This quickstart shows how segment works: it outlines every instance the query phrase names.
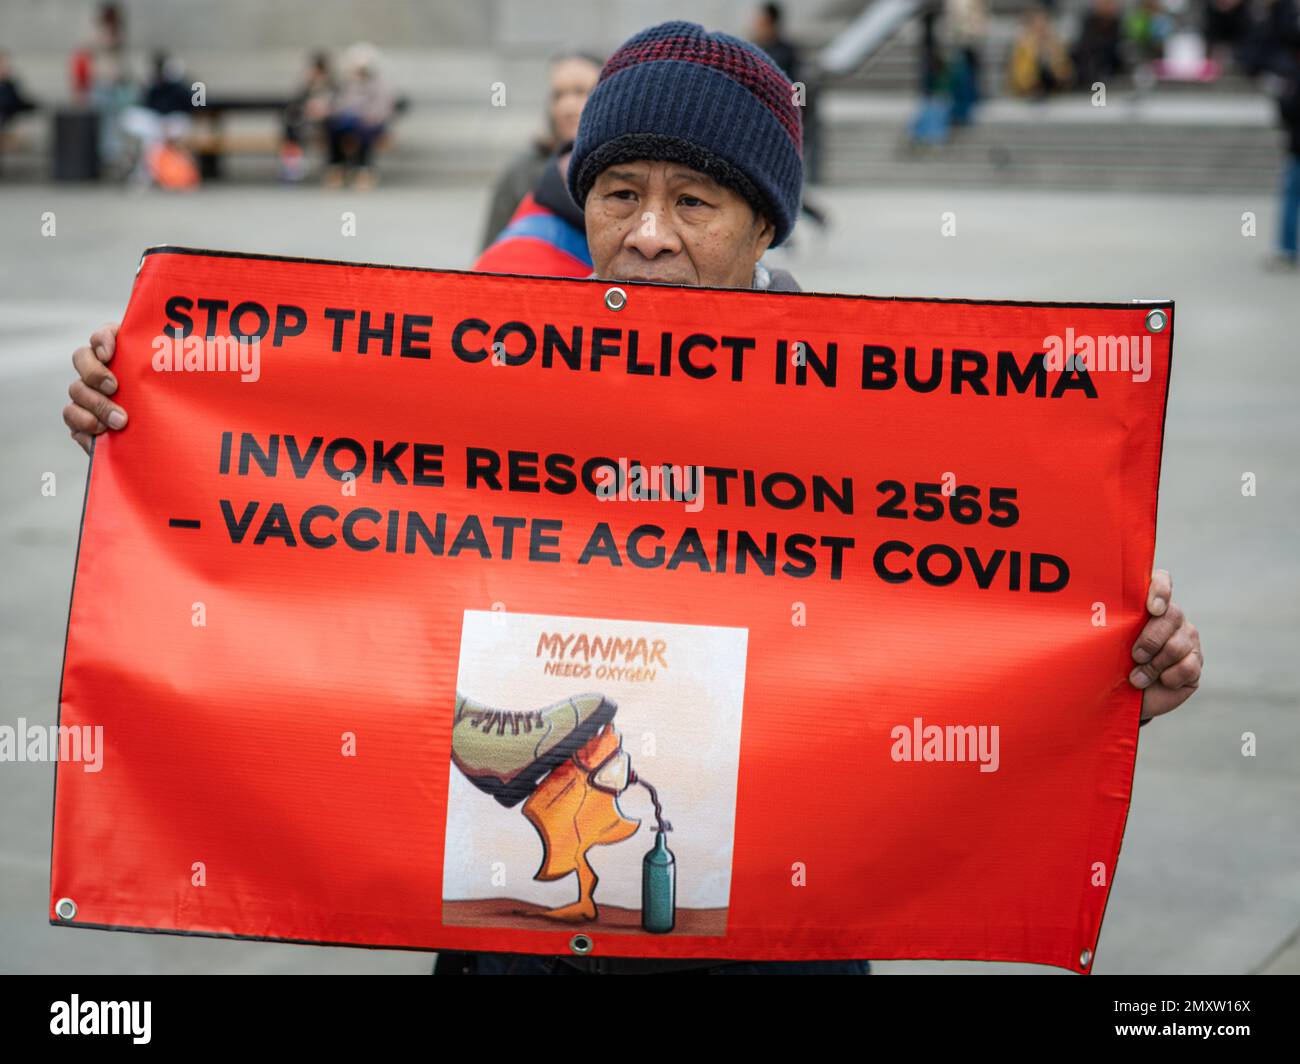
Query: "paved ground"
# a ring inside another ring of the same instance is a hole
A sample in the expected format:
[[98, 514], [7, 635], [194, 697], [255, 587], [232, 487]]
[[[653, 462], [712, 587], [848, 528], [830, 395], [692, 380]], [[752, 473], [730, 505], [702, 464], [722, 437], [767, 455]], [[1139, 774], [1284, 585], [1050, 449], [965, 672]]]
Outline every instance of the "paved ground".
[[[1271, 234], [1275, 214], [1268, 198], [885, 191], [826, 193], [836, 226], [828, 238], [807, 233], [786, 260], [807, 288], [879, 294], [1081, 299], [1176, 298], [1180, 315], [1162, 486], [1158, 561], [1174, 571], [1178, 596], [1201, 629], [1208, 662], [1202, 691], [1187, 708], [1144, 729], [1128, 830], [1095, 966], [1098, 973], [1300, 971], [1300, 777], [1298, 541], [1300, 361], [1295, 358], [1300, 278], [1260, 272], [1269, 236], [1242, 237], [1242, 213], [1256, 211], [1260, 234]], [[448, 267], [468, 266], [485, 195], [478, 188], [383, 189], [367, 197], [307, 190], [237, 188], [180, 198], [13, 186], [0, 190], [0, 540], [4, 580], [0, 649], [0, 722], [52, 722], [86, 462], [59, 422], [73, 349], [95, 325], [120, 315], [142, 247], [165, 243]], [[55, 929], [45, 924], [52, 766], [0, 763], [0, 969], [24, 972], [425, 972], [430, 956]], [[1029, 966], [894, 961], [877, 966], [882, 973], [1047, 971]], [[339, 215], [357, 211], [358, 235], [341, 237]], [[1240, 735], [1258, 734], [1258, 757], [1240, 757]], [[1242, 472], [1258, 475], [1258, 497], [1240, 496]], [[956, 212], [958, 236], [939, 235], [944, 211]], [[42, 212], [55, 212], [57, 236], [41, 237]], [[46, 471], [58, 478], [54, 498], [39, 491]]]

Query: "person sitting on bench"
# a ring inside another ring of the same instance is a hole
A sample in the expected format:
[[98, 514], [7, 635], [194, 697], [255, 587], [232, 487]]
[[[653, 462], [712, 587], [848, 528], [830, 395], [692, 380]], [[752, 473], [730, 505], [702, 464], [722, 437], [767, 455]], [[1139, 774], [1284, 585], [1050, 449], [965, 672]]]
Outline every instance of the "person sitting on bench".
[[36, 109], [35, 105], [23, 92], [12, 72], [7, 53], [0, 51], [0, 132], [1, 134], [13, 118], [22, 113]]
[[354, 188], [369, 188], [375, 184], [375, 174], [370, 164], [371, 150], [395, 112], [395, 98], [378, 71], [378, 51], [368, 44], [358, 44], [350, 47], [343, 55], [344, 81], [325, 124], [329, 145], [329, 167], [326, 172], [326, 184], [335, 187], [342, 184], [349, 170], [355, 170]]

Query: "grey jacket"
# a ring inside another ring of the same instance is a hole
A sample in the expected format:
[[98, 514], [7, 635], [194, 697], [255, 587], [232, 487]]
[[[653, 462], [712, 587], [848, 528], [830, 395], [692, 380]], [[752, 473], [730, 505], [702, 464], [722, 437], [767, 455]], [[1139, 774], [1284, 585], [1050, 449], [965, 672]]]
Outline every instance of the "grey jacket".
[[753, 287], [770, 291], [787, 292], [794, 292], [801, 291], [801, 287], [789, 271], [782, 269], [769, 269], [760, 260], [755, 269], [755, 277]]

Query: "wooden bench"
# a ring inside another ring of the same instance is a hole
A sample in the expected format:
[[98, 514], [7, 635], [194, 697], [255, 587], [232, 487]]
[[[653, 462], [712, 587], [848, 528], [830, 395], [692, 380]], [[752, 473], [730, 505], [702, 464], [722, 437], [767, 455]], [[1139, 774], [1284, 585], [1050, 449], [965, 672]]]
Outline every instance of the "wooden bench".
[[21, 157], [25, 162], [37, 158], [37, 147], [29, 132], [14, 127], [25, 124], [25, 120], [36, 117], [43, 112], [39, 104], [36, 108], [21, 112], [11, 117], [9, 121], [0, 131], [0, 176], [4, 175], [6, 157], [10, 158]]
[[[196, 155], [204, 180], [221, 178], [223, 159], [229, 155], [277, 154], [283, 142], [280, 122], [291, 101], [286, 98], [254, 97], [217, 97], [194, 111], [195, 127], [186, 139], [186, 144]], [[225, 129], [223, 120], [227, 114], [245, 114], [249, 113], [271, 113], [275, 120], [274, 130], [267, 132], [232, 132]], [[383, 151], [392, 143], [392, 122], [375, 145], [377, 150]], [[394, 121], [409, 108], [409, 101], [404, 96], [396, 100], [393, 117]]]

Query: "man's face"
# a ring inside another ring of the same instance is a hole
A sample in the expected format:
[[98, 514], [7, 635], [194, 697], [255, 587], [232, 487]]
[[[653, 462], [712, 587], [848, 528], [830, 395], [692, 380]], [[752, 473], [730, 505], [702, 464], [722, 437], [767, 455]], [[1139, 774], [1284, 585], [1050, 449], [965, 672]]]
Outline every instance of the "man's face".
[[609, 280], [649, 281], [713, 287], [751, 287], [754, 267], [776, 235], [774, 225], [756, 212], [742, 196], [705, 175], [675, 162], [637, 160], [612, 165], [599, 174], [585, 201], [586, 234], [596, 276]]

